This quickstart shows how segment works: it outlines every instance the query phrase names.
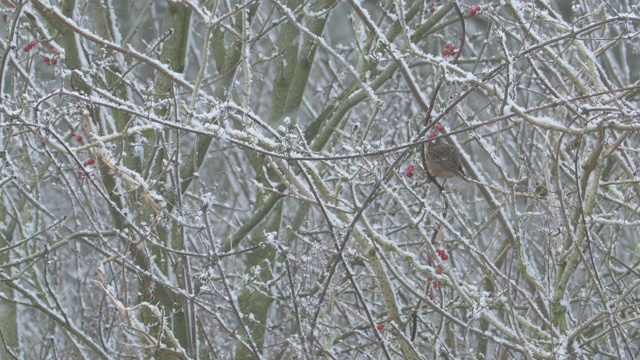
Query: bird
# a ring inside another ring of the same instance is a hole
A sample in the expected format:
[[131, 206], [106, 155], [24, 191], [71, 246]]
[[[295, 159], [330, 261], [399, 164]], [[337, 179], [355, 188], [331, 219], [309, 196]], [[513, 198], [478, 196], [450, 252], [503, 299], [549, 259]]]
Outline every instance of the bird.
[[432, 176], [437, 177], [448, 178], [456, 176], [468, 182], [462, 167], [460, 154], [455, 146], [450, 144], [439, 141], [436, 141], [427, 145], [425, 151], [425, 164], [428, 171]]

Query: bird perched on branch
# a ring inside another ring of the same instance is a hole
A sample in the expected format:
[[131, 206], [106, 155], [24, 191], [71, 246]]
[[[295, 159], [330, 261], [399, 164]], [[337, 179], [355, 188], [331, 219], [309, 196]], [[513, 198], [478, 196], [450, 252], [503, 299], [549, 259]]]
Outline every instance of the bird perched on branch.
[[453, 145], [439, 141], [436, 141], [427, 145], [424, 154], [425, 164], [428, 171], [432, 176], [446, 178], [457, 176], [466, 181], [468, 181], [464, 173], [461, 162], [460, 155], [456, 147]]

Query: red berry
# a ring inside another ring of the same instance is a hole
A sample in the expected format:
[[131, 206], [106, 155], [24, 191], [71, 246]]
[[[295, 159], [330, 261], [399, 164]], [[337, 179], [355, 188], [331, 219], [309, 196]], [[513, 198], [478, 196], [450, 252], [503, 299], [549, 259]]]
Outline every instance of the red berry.
[[95, 160], [93, 159], [89, 159], [85, 164], [85, 166], [95, 165], [93, 164], [95, 164]]
[[47, 63], [48, 64], [49, 64], [51, 60], [50, 59], [49, 57], [45, 56], [43, 58], [43, 62]]
[[436, 127], [438, 131], [443, 132], [444, 130], [444, 125], [440, 124], [439, 123]]
[[75, 137], [76, 133], [75, 135], [75, 132], [72, 131], [70, 134], [71, 137]]
[[435, 273], [439, 275], [442, 274], [442, 270], [443, 269], [439, 268], [435, 270]]
[[37, 45], [37, 43], [36, 41], [32, 41], [23, 48], [23, 51], [27, 52], [29, 51]]
[[82, 142], [83, 138], [82, 135], [77, 135], [76, 137], [76, 141], [81, 142]]
[[441, 260], [443, 261], [447, 261], [449, 257], [448, 256], [446, 253], [442, 253], [444, 254], [441, 254]]
[[57, 59], [53, 58], [55, 59], [51, 59], [51, 65], [56, 65], [57, 63]]
[[8, 14], [4, 13], [2, 15], [2, 19], [5, 21], [9, 20], [8, 19]]
[[438, 287], [438, 283], [434, 281], [433, 283], [433, 287], [436, 288]]
[[150, 298], [151, 297], [151, 293], [149, 292], [148, 291], [145, 295], [146, 298]]
[[478, 11], [474, 8], [472, 8], [469, 13], [470, 16], [475, 16], [477, 12]]
[[444, 56], [448, 56], [449, 55], [449, 51], [446, 49], [445, 48], [442, 52], [443, 57]]
[[378, 330], [382, 330], [384, 328], [384, 324], [378, 324], [377, 327]]
[[406, 175], [408, 178], [412, 178], [414, 175], [414, 173], [410, 171], [407, 171]]
[[429, 11], [431, 12], [435, 12], [436, 10], [434, 4], [431, 4], [429, 7]]
[[432, 276], [428, 276], [427, 279], [427, 281], [431, 282], [433, 280]]
[[429, 294], [429, 299], [432, 300], [434, 299], [434, 295], [433, 294]]
[[479, 5], [476, 5], [474, 9], [478, 12], [482, 9], [481, 8]]
[[386, 320], [387, 323], [390, 323], [392, 321], [392, 317], [390, 316], [388, 316]]
[[440, 254], [443, 250], [439, 248], [438, 248], [434, 251], [438, 254]]
[[29, 45], [31, 44], [28, 44], [22, 49], [26, 52], [30, 51], [31, 48], [33, 48]]
[[435, 132], [433, 132], [429, 135], [429, 139], [432, 139], [436, 137], [437, 136]]
[[454, 55], [455, 53], [455, 46], [453, 44], [449, 43], [448, 42], [445, 46], [445, 48], [448, 52], [449, 55]]
[[408, 164], [407, 171], [412, 172], [414, 171], [414, 165], [410, 164], [409, 166]]

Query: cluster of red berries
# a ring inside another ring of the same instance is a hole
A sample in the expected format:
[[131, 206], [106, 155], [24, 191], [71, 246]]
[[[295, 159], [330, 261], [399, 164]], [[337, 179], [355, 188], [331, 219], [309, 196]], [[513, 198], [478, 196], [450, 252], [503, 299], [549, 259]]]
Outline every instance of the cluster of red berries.
[[470, 9], [469, 15], [471, 16], [475, 16], [481, 9], [482, 8], [478, 5], [476, 5], [476, 6]]
[[152, 281], [151, 276], [147, 276], [147, 286], [148, 290], [145, 294], [145, 298], [149, 299], [150, 298], [154, 295], [155, 295], [155, 282]]
[[36, 47], [38, 43], [34, 40], [35, 41], [32, 41], [23, 48], [24, 53], [25, 52], [29, 52], [32, 49]]
[[44, 56], [42, 61], [48, 65], [50, 65], [55, 66], [57, 63], [57, 59], [55, 58], [49, 58], [48, 56]]
[[[48, 65], [53, 65], [53, 66], [57, 65], [58, 60], [55, 58], [50, 58], [47, 56], [43, 56], [42, 61]], [[38, 42], [34, 40], [29, 43], [25, 46], [24, 45], [23, 50], [24, 52], [28, 52], [38, 46]]]
[[412, 178], [414, 175], [414, 165], [411, 164], [407, 166], [407, 171], [405, 175], [409, 178]]
[[84, 167], [91, 166], [95, 164], [95, 159], [91, 158], [90, 158], [83, 164], [83, 168], [76, 167], [76, 175], [78, 179], [79, 180], [83, 180], [85, 174], [85, 170]]
[[[383, 330], [385, 325], [384, 323], [380, 323], [375, 327], [379, 330]], [[390, 316], [389, 315], [386, 319], [386, 323], [390, 323], [392, 321], [392, 317]]]
[[83, 136], [79, 134], [74, 133], [76, 132], [71, 132], [70, 136], [73, 138], [75, 138], [76, 141], [81, 142], [83, 141]]
[[[440, 124], [439, 123], [436, 127], [437, 130], [442, 133], [445, 133], [445, 129], [444, 125]], [[435, 132], [431, 132], [428, 136], [429, 139], [432, 139], [436, 137], [437, 135], [437, 133]]]
[[443, 57], [444, 56], [455, 55], [455, 52], [456, 50], [454, 45], [450, 43], [445, 44], [445, 48], [442, 52]]
[[[435, 251], [440, 257], [442, 261], [447, 261], [449, 258], [448, 253], [447, 255], [446, 250], [437, 248]], [[434, 281], [432, 276], [427, 276], [427, 280], [432, 283], [433, 288], [438, 288], [439, 286], [443, 286], [443, 284], [436, 281]], [[435, 274], [440, 275], [441, 275], [443, 271], [441, 267], [439, 267], [435, 270]], [[429, 299], [433, 301], [434, 297], [433, 293], [429, 293]]]
[[436, 249], [436, 255], [437, 253], [440, 257], [442, 261], [447, 261], [449, 257], [447, 253], [446, 254], [446, 250], [442, 249]]

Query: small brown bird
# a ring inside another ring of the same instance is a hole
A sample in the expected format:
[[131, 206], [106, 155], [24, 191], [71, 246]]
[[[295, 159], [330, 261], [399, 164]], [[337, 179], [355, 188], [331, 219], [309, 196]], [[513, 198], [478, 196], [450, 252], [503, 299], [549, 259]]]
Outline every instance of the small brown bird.
[[460, 155], [456, 147], [450, 144], [439, 141], [436, 141], [427, 145], [425, 151], [425, 160], [427, 169], [432, 176], [446, 178], [457, 176], [466, 181], [468, 181], [465, 175], [461, 164]]

